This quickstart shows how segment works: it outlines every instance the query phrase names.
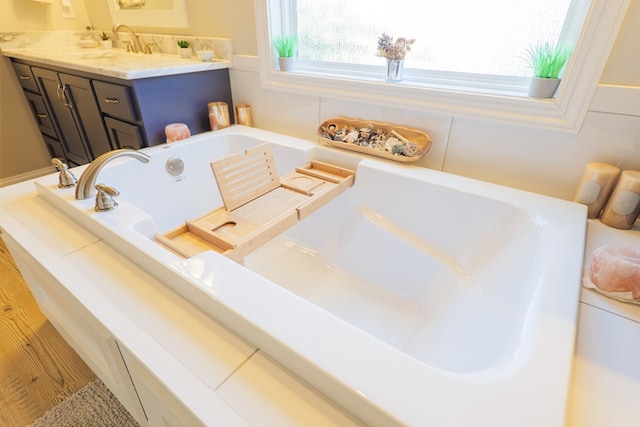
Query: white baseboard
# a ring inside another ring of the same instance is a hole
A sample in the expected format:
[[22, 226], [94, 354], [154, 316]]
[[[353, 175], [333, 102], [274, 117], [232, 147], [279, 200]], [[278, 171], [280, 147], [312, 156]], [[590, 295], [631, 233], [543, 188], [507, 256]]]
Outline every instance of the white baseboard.
[[55, 172], [55, 167], [48, 167], [42, 169], [36, 170], [22, 174], [0, 179], [0, 187], [4, 187], [28, 180], [41, 177], [48, 174]]

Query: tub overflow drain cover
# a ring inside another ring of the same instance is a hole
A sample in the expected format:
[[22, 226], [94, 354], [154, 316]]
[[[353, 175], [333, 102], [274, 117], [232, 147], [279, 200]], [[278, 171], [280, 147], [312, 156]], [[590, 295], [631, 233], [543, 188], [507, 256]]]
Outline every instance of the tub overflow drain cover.
[[167, 161], [165, 166], [168, 173], [173, 176], [177, 176], [181, 174], [184, 170], [184, 164], [182, 160], [178, 158], [171, 157]]

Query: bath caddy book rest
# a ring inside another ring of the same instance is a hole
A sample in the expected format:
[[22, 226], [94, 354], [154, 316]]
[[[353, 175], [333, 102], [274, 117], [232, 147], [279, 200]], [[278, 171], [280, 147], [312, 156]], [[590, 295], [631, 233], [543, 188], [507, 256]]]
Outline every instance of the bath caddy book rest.
[[241, 263], [244, 257], [285, 230], [312, 213], [352, 185], [356, 172], [329, 164], [314, 161], [296, 169], [291, 174], [279, 178], [274, 159], [268, 144], [263, 144], [247, 150], [244, 154], [238, 154], [210, 163], [225, 205], [194, 219], [185, 221], [183, 225], [168, 232], [156, 234], [156, 240], [180, 255], [188, 258], [208, 250], [213, 250]]

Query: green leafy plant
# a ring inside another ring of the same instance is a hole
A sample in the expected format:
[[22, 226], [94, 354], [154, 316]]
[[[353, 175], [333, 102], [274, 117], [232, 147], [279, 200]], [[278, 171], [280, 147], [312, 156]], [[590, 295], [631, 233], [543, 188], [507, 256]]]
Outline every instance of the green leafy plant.
[[103, 31], [101, 35], [100, 34], [100, 38], [104, 41], [109, 40], [110, 38], [110, 36], [109, 36]]
[[279, 57], [294, 57], [296, 49], [298, 40], [296, 35], [285, 35], [283, 36], [276, 36], [274, 39], [274, 47], [278, 53]]
[[557, 79], [572, 53], [572, 49], [552, 44], [548, 42], [544, 44], [540, 43], [527, 49], [527, 60], [533, 71], [535, 77], [542, 78], [550, 78]]
[[191, 44], [188, 41], [184, 40], [179, 40], [178, 42], [177, 40], [177, 45], [181, 48], [189, 48]]

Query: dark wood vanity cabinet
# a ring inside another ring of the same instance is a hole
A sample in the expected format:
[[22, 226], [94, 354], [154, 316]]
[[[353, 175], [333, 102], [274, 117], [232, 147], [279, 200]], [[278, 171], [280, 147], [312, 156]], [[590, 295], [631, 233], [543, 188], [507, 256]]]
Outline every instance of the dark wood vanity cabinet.
[[42, 96], [57, 124], [58, 135], [62, 150], [68, 160], [76, 164], [83, 164], [112, 149], [110, 142], [105, 132], [99, 107], [95, 100], [90, 79], [85, 78], [36, 67], [32, 67], [32, 72], [41, 91]]
[[214, 101], [228, 102], [231, 116], [233, 111], [228, 69], [213, 70], [130, 80], [126, 80], [40, 64], [35, 62], [13, 59], [13, 66], [34, 117], [51, 156], [61, 158], [72, 166], [89, 162], [107, 151], [120, 148], [139, 148], [165, 143], [164, 126], [176, 122], [186, 123], [193, 134], [209, 130], [207, 103]]

